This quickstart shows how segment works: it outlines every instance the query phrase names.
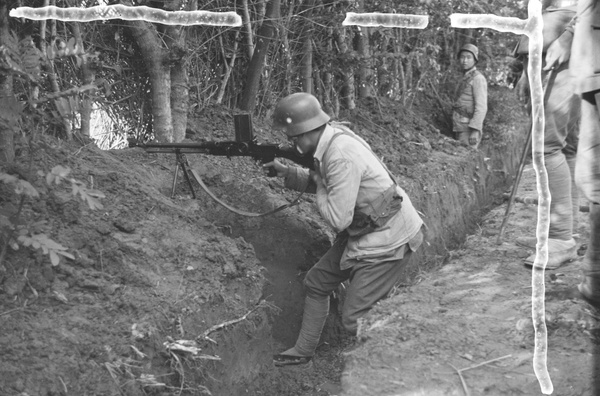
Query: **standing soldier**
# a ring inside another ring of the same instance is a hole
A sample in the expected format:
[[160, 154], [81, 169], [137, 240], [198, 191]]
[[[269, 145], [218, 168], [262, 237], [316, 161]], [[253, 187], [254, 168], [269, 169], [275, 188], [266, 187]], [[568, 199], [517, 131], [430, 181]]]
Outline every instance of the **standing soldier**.
[[315, 162], [315, 171], [283, 165], [277, 161], [266, 163], [264, 167], [273, 167], [279, 177], [285, 177], [285, 187], [316, 193], [317, 208], [324, 219], [338, 234], [333, 246], [308, 272], [304, 281], [306, 295], [301, 330], [295, 346], [273, 357], [277, 366], [309, 363], [315, 351], [329, 310], [329, 297], [343, 281], [349, 280], [342, 312], [342, 324], [349, 333], [356, 334], [359, 319], [378, 301], [385, 298], [401, 277], [413, 252], [422, 244], [423, 236], [420, 230], [423, 223], [408, 196], [365, 141], [348, 128], [338, 123], [328, 123], [330, 117], [322, 110], [317, 98], [307, 93], [295, 93], [279, 101], [274, 113], [274, 128], [283, 130], [300, 154], [312, 156]]
[[[600, 56], [600, 5], [600, 0], [578, 0], [577, 15], [563, 36], [565, 45], [557, 44], [550, 47], [547, 54], [546, 63], [551, 64], [570, 61], [571, 74], [574, 80], [576, 93], [581, 96], [581, 120], [579, 141], [575, 172], [576, 176], [576, 182], [581, 191], [590, 202], [590, 236], [586, 253], [583, 260], [583, 280], [579, 287], [581, 294], [600, 308]], [[568, 45], [570, 36], [573, 38], [572, 47]], [[600, 384], [597, 383], [597, 390], [600, 390]]]
[[[564, 59], [550, 63], [547, 55], [544, 67], [545, 73], [550, 73], [546, 87], [544, 107], [544, 158], [551, 198], [547, 269], [555, 269], [577, 257], [576, 249], [577, 245], [573, 235], [579, 208], [579, 196], [574, 181], [574, 168], [579, 130], [580, 110], [580, 100], [575, 92], [575, 86], [569, 70], [568, 62]], [[549, 55], [552, 46], [570, 47], [573, 34], [569, 32], [563, 34], [575, 14], [577, 0], [552, 0], [543, 11], [543, 52]], [[529, 87], [525, 65], [523, 74], [516, 88], [519, 99], [528, 100]], [[537, 242], [536, 236], [525, 236], [517, 238], [516, 244], [535, 250]], [[516, 49], [517, 54], [528, 55], [528, 39], [525, 35]], [[525, 259], [525, 266], [532, 266], [535, 258], [535, 253]]]
[[472, 44], [466, 44], [459, 49], [458, 57], [460, 66], [463, 72], [463, 76], [457, 88], [453, 105], [453, 131], [457, 140], [476, 149], [481, 141], [483, 124], [487, 111], [487, 83], [485, 78], [481, 72], [476, 69], [476, 64], [479, 58], [479, 52], [477, 47]]

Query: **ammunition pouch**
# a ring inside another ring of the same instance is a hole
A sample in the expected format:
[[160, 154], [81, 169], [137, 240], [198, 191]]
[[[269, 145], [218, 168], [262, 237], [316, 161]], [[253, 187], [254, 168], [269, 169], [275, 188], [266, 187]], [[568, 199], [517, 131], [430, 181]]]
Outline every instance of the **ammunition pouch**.
[[386, 190], [366, 206], [361, 208], [355, 208], [353, 219], [347, 230], [348, 234], [353, 237], [365, 235], [372, 232], [386, 224], [395, 214], [401, 210], [402, 197], [396, 191], [396, 184], [394, 184]]

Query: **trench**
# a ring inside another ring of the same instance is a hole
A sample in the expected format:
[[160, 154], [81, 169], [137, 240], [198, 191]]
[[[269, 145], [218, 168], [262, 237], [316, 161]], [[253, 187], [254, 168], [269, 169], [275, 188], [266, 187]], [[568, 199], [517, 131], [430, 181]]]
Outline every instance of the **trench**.
[[[237, 390], [244, 389], [244, 394], [284, 394], [272, 393], [273, 375], [278, 375], [270, 362], [270, 354], [293, 346], [300, 328], [304, 299], [304, 294], [302, 282], [305, 273], [328, 248], [329, 241], [323, 238], [315, 239], [314, 228], [296, 218], [294, 213], [265, 217], [257, 223], [245, 223], [234, 219], [231, 237], [242, 237], [254, 247], [255, 253], [264, 268], [267, 281], [263, 288], [263, 297], [278, 306], [281, 311], [271, 314], [268, 327], [251, 335], [253, 345], [236, 343], [235, 335], [231, 335], [230, 342], [243, 351], [233, 352], [240, 356], [244, 355], [244, 366], [255, 368], [236, 385], [236, 380], [231, 377], [223, 379]], [[454, 160], [455, 167], [447, 172], [441, 172], [434, 169], [422, 169], [428, 177], [407, 183], [405, 189], [415, 205], [423, 214], [427, 226], [428, 244], [415, 254], [404, 274], [407, 284], [419, 272], [425, 271], [440, 263], [450, 250], [459, 247], [484, 214], [499, 203], [499, 197], [509, 189], [519, 162], [524, 142], [524, 135], [518, 131], [513, 132], [499, 145], [490, 142], [478, 151], [471, 151]], [[340, 349], [339, 336], [334, 309], [327, 324], [321, 340]], [[297, 383], [298, 389], [287, 390], [290, 395], [319, 395]], [[434, 152], [431, 160], [435, 163], [444, 163], [444, 153]], [[224, 368], [224, 377], [228, 376], [228, 369]], [[270, 376], [267, 381], [259, 381], [266, 376]]]
[[237, 233], [253, 246], [257, 257], [266, 271], [267, 284], [263, 288], [263, 298], [275, 303], [281, 311], [273, 317], [272, 328], [272, 333], [275, 343], [282, 348], [288, 348], [294, 345], [299, 331], [303, 313], [304, 293], [302, 281], [306, 272], [328, 248], [328, 240], [315, 241], [313, 235], [305, 228], [298, 224], [291, 224], [280, 217], [271, 217], [263, 220], [259, 231], [252, 229], [238, 228]]

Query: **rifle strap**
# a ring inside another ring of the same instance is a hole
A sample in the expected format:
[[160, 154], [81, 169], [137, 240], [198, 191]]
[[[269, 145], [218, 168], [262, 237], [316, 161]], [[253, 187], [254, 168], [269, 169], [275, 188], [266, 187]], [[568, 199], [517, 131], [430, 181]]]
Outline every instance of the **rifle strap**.
[[249, 212], [237, 209], [222, 201], [211, 192], [202, 180], [196, 170], [189, 168], [192, 174], [198, 183], [209, 196], [219, 204], [229, 210], [240, 215], [251, 217], [261, 217], [273, 214], [282, 210], [288, 208], [297, 204], [300, 198], [304, 193], [306, 191], [302, 191], [292, 202], [278, 207], [272, 210], [262, 213], [257, 213]]

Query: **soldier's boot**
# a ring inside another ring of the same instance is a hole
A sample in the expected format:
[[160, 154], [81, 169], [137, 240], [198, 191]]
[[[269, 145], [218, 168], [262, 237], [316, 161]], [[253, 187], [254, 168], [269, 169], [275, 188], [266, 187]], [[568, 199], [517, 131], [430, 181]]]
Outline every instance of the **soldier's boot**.
[[314, 297], [307, 295], [305, 299], [303, 318], [300, 333], [296, 342], [295, 346], [273, 357], [275, 366], [297, 365], [309, 363], [318, 345], [321, 334], [323, 328], [329, 312], [329, 297]]

